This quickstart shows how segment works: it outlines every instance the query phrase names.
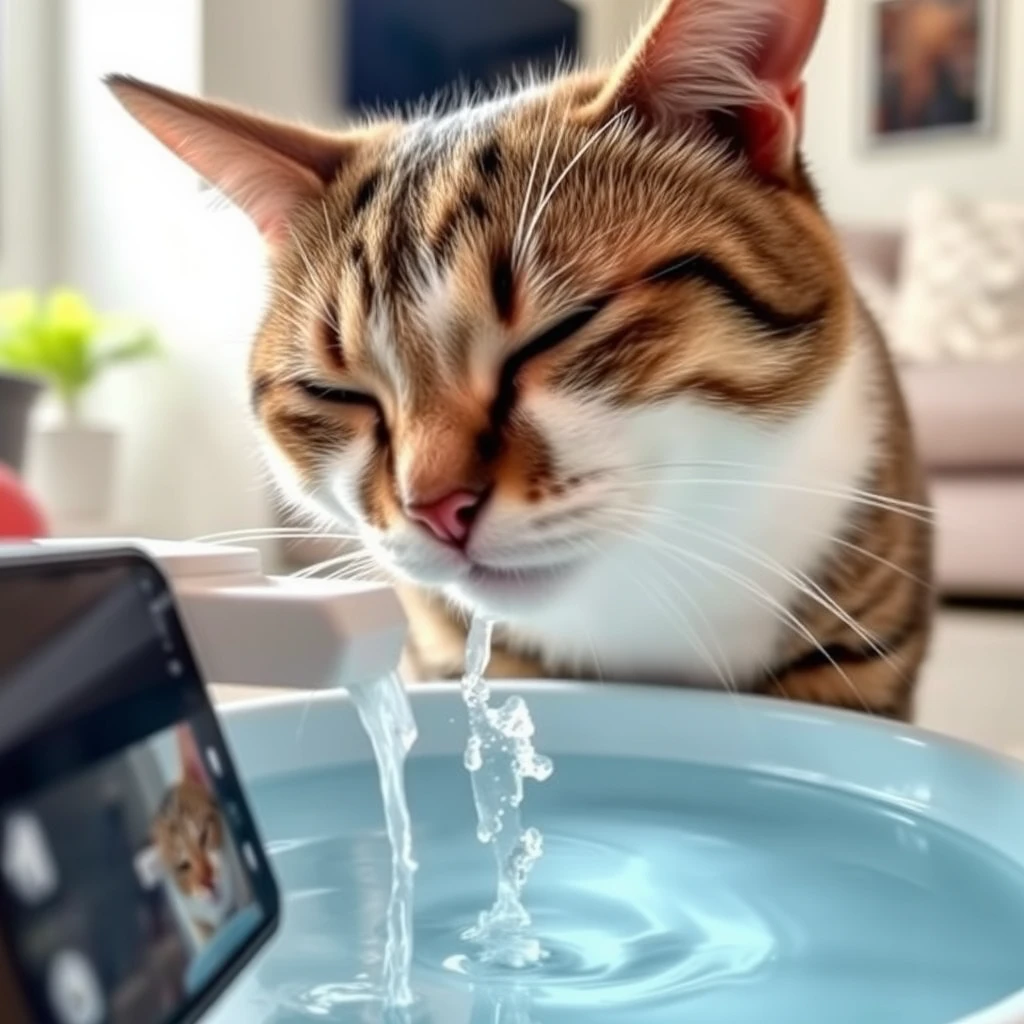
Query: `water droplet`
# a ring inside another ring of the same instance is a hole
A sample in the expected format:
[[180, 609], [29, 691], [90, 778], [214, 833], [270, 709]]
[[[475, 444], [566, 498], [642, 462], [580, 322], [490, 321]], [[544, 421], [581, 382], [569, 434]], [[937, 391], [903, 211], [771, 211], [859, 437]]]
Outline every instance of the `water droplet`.
[[466, 769], [470, 772], [478, 772], [482, 767], [483, 761], [482, 745], [479, 736], [470, 736], [465, 753], [464, 762]]

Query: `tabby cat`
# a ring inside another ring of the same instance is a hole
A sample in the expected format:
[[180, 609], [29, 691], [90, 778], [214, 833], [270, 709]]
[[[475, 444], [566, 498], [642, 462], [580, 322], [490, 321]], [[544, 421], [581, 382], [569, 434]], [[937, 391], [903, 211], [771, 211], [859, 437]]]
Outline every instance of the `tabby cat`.
[[251, 358], [253, 405], [285, 493], [330, 523], [354, 524], [367, 549], [399, 581], [412, 619], [411, 665], [426, 676], [454, 674], [461, 663], [466, 612], [482, 611], [501, 623], [498, 674], [538, 674], [730, 687], [907, 718], [930, 627], [930, 537], [926, 498], [902, 402], [883, 340], [857, 296], [800, 154], [804, 68], [824, 15], [824, 0], [665, 0], [621, 62], [609, 72], [572, 72], [472, 105], [379, 120], [336, 134], [313, 131], [118, 76], [109, 81], [118, 98], [143, 125], [248, 213], [270, 247], [274, 288]]
[[182, 772], [181, 780], [169, 788], [154, 818], [152, 832], [167, 877], [181, 895], [187, 912], [200, 938], [205, 942], [239, 909], [226, 842], [226, 828], [220, 808], [212, 792], [196, 745], [184, 729], [179, 735]]

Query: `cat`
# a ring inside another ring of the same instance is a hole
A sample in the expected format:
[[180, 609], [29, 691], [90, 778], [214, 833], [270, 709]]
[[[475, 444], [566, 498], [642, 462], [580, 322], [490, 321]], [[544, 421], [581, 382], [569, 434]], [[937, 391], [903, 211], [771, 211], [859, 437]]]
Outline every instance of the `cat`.
[[168, 879], [179, 893], [191, 921], [202, 942], [208, 941], [238, 909], [234, 882], [226, 848], [226, 826], [218, 803], [213, 795], [195, 743], [185, 729], [178, 734], [183, 777], [169, 788], [153, 820], [152, 836]]
[[608, 71], [569, 71], [474, 103], [381, 118], [336, 134], [311, 130], [116, 75], [108, 83], [132, 116], [249, 214], [269, 247], [273, 292], [251, 357], [251, 401], [284, 494], [326, 522], [352, 524], [367, 550], [396, 580], [412, 621], [408, 666], [425, 677], [459, 672], [468, 614], [484, 613], [500, 624], [494, 675], [548, 675], [728, 688], [908, 718], [932, 620], [930, 512], [903, 402], [884, 342], [855, 290], [801, 154], [805, 66], [824, 16], [825, 0], [664, 0], [621, 61]]

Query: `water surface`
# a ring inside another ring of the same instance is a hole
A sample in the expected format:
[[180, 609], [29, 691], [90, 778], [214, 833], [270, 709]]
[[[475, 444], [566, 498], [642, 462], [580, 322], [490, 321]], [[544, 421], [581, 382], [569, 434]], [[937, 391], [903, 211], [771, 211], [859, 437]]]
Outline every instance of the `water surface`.
[[[470, 781], [458, 757], [412, 760], [407, 778], [419, 869], [416, 894], [413, 1010], [385, 1018], [396, 1024], [765, 1024], [780, 1022], [949, 1024], [1024, 987], [1024, 871], [957, 834], [879, 804], [749, 772], [638, 760], [593, 759], [560, 755], [556, 776], [531, 792], [525, 822], [543, 829], [546, 851], [530, 880], [525, 899], [547, 957], [525, 972], [479, 966], [461, 935], [494, 896], [494, 855], [478, 843]], [[250, 790], [285, 893], [283, 934], [211, 1019], [215, 1024], [373, 1024], [385, 1020], [379, 989], [392, 872], [375, 768], [359, 764], [258, 784]]]

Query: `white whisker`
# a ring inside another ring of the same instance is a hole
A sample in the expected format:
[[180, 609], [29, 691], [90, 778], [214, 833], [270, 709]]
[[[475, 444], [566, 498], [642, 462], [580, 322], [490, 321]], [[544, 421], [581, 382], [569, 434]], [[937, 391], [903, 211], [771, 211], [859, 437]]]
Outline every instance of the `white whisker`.
[[[667, 579], [703, 622], [718, 654], [717, 658], [684, 613], [661, 591], [661, 598], [654, 592], [651, 580], [642, 578], [638, 572], [630, 574], [642, 591], [652, 598], [671, 624], [681, 626], [691, 641], [698, 655], [713, 672], [724, 690], [740, 711], [742, 705], [738, 703], [740, 688], [713, 626], [697, 602], [668, 570], [666, 566], [657, 563], [655, 567], [662, 571]], [[632, 531], [610, 529], [614, 533], [634, 543], [638, 539]], [[681, 565], [677, 562], [679, 566], [699, 579], [707, 578], [692, 565]], [[752, 736], [750, 717], [738, 715], [737, 719]]]
[[299, 579], [308, 578], [325, 571], [370, 557], [366, 552], [362, 551], [348, 553], [325, 560], [292, 573], [292, 578]]
[[[662, 462], [638, 463], [626, 466], [617, 467], [620, 471], [631, 472], [658, 472], [674, 469], [734, 469], [751, 470], [757, 472], [770, 472], [773, 467], [763, 464], [724, 460], [689, 460], [677, 462]], [[800, 486], [804, 485], [823, 486], [830, 495], [835, 493], [856, 495], [892, 506], [896, 509], [904, 509], [930, 516], [935, 512], [930, 506], [839, 484], [832, 482], [795, 478], [783, 482], [788, 485]], [[752, 484], [763, 483], [767, 485], [772, 481], [758, 481], [746, 479]], [[716, 478], [713, 482], [736, 483], [730, 479], [720, 481]]]
[[[326, 303], [321, 307], [310, 297], [300, 295], [279, 284], [274, 284], [273, 289], [277, 296], [289, 299], [298, 306], [298, 312], [304, 312], [312, 319], [327, 318], [330, 325], [337, 330], [336, 313], [332, 304]], [[304, 322], [290, 315], [287, 322], [298, 332], [305, 330], [307, 326]]]
[[[712, 486], [758, 489], [806, 495], [841, 500], [903, 516], [909, 519], [925, 523], [931, 522], [932, 514], [919, 514], [913, 506], [895, 500], [849, 488], [814, 487], [795, 483], [738, 478], [695, 477], [659, 478], [657, 482], [664, 485]], [[636, 481], [633, 486], [638, 488], [649, 485]]]
[[[738, 684], [714, 629], [703, 610], [677, 579], [669, 573], [663, 565], [655, 563], [654, 567], [664, 572], [667, 579], [680, 596], [701, 619], [708, 630], [717, 648], [721, 663], [714, 657], [703, 639], [679, 609], [669, 602], [669, 620], [674, 621], [673, 616], [678, 614], [682, 617], [684, 629], [698, 653], [717, 676], [725, 691], [735, 693], [739, 692]], [[615, 531], [626, 540], [635, 540], [634, 536], [627, 530], [619, 530]], [[633, 578], [643, 587], [643, 583], [637, 574], [633, 574]]]
[[309, 283], [317, 283], [319, 280], [319, 276], [312, 263], [306, 253], [299, 235], [294, 230], [290, 233], [296, 249], [307, 271]]
[[624, 109], [620, 111], [610, 119], [587, 140], [553, 184], [551, 188], [542, 198], [534, 214], [523, 243], [523, 251], [528, 251], [532, 239], [540, 220], [560, 186], [583, 157], [606, 133], [620, 125], [628, 110]]
[[327, 232], [328, 242], [333, 251], [335, 244], [333, 229], [327, 204], [325, 199], [321, 199], [321, 203], [324, 215], [324, 219], [325, 227]]
[[818, 531], [811, 531], [813, 535], [826, 539], [840, 547], [854, 552], [892, 570], [906, 579], [930, 591], [935, 589], [933, 583], [920, 577], [912, 572], [889, 559], [877, 554], [862, 546], [846, 540], [833, 534], [828, 534]]
[[816, 582], [811, 577], [799, 570], [790, 570], [758, 548], [715, 528], [702, 524], [698, 525], [688, 517], [684, 517], [688, 523], [695, 525], [666, 524], [673, 528], [737, 554], [784, 580], [796, 590], [829, 612], [852, 631], [895, 671], [899, 672], [899, 668], [876, 635], [867, 630]]
[[512, 247], [512, 260], [514, 268], [518, 266], [521, 239], [533, 190], [535, 180], [542, 152], [553, 103], [554, 93], [549, 94], [541, 129], [538, 138], [538, 142], [528, 182]]
[[191, 538], [189, 543], [199, 543], [222, 544], [232, 540], [243, 541], [251, 541], [281, 539], [294, 540], [357, 540], [357, 536], [353, 534], [337, 533], [316, 531], [305, 528], [282, 528], [259, 529], [255, 528], [222, 532]]
[[[555, 163], [560, 152], [569, 118], [569, 111], [567, 110], [564, 115], [554, 142], [542, 184], [539, 190], [537, 208], [542, 207], [544, 204]], [[524, 251], [528, 252], [530, 239], [533, 233], [533, 220], [524, 241]], [[537, 217], [535, 212], [534, 221]]]
[[734, 583], [772, 611], [782, 624], [794, 631], [815, 647], [835, 670], [852, 692], [865, 711], [870, 713], [872, 709], [851, 679], [835, 659], [799, 618], [760, 586], [741, 573], [735, 571], [721, 563], [680, 546], [671, 544], [649, 531], [630, 531], [631, 539], [640, 540], [664, 550], [669, 557], [697, 562]]

